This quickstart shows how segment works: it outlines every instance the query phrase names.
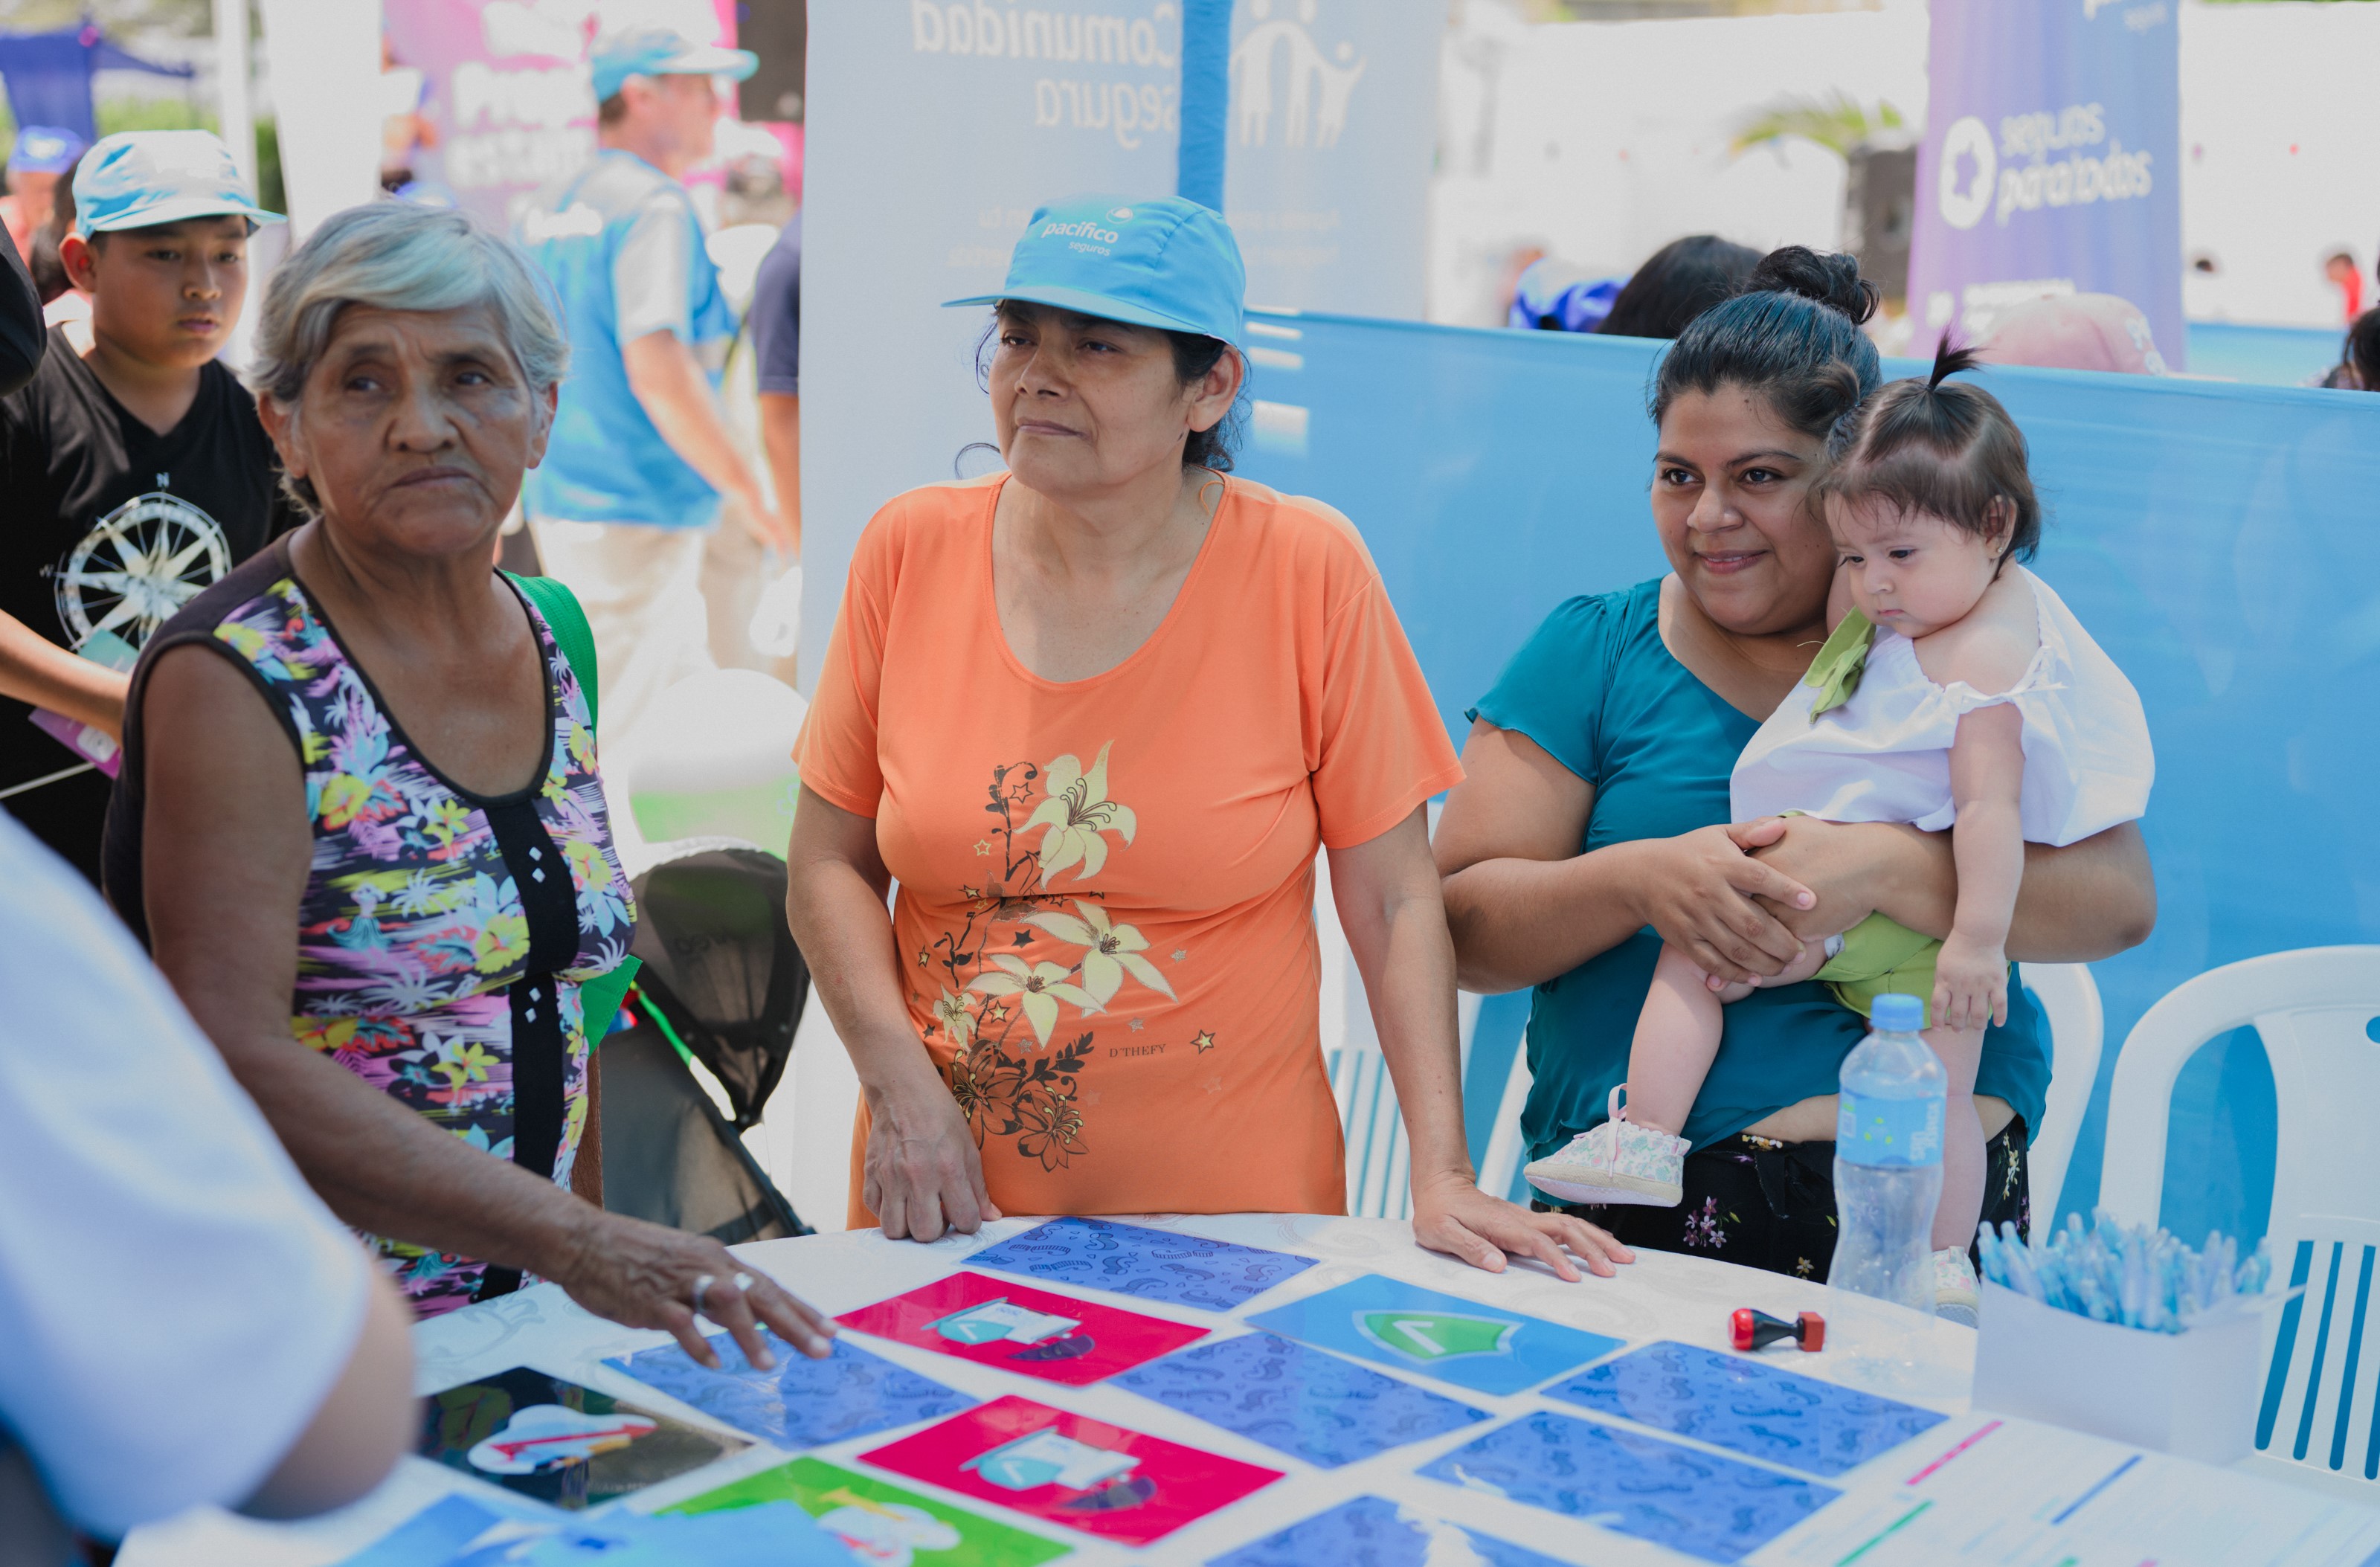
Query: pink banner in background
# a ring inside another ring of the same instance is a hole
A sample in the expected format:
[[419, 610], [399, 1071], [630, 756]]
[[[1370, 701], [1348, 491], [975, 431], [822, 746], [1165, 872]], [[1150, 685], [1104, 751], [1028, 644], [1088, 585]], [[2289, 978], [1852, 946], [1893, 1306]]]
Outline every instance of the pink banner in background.
[[[382, 158], [384, 174], [406, 171], [427, 197], [445, 197], [506, 232], [520, 201], [551, 181], [566, 176], [584, 164], [594, 147], [595, 108], [588, 78], [588, 46], [599, 30], [658, 21], [695, 35], [710, 29], [709, 42], [734, 44], [737, 0], [384, 0], [384, 34], [389, 66], [412, 110], [408, 125], [405, 103], [393, 103]], [[418, 91], [410, 84], [409, 72], [419, 72]]]
[[399, 163], [428, 193], [448, 193], [457, 205], [508, 231], [516, 203], [546, 183], [567, 175], [585, 163], [594, 145], [595, 106], [588, 81], [587, 49], [594, 21], [590, 6], [528, 0], [385, 0], [383, 16], [389, 64], [421, 72], [418, 137], [407, 152], [402, 128], [393, 129], [382, 164]]

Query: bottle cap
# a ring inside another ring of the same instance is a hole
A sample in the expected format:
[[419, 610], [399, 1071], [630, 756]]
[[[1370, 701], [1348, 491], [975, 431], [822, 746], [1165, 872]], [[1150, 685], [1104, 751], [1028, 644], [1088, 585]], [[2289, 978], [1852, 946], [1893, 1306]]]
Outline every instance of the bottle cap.
[[1876, 1029], [1883, 1031], [1917, 1031], [1925, 1026], [1925, 1002], [1913, 995], [1888, 993], [1876, 997], [1872, 1004], [1871, 1022]]

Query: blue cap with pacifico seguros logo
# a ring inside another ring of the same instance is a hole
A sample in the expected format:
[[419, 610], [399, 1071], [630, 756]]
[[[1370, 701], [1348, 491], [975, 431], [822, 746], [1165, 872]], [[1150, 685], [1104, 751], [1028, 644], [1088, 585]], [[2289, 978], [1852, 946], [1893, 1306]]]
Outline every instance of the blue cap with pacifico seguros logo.
[[259, 225], [283, 222], [282, 215], [266, 211], [253, 200], [227, 146], [212, 133], [200, 130], [122, 132], [102, 139], [80, 162], [73, 182], [77, 231], [87, 235], [165, 225], [201, 217], [238, 215]]
[[678, 32], [663, 28], [644, 28], [598, 39], [589, 57], [592, 88], [598, 103], [617, 95], [629, 76], [724, 75], [741, 82], [759, 69], [759, 56], [752, 52], [698, 43]]
[[945, 301], [951, 307], [988, 305], [1006, 299], [1038, 303], [1099, 318], [1213, 337], [1238, 347], [1245, 335], [1245, 270], [1234, 237], [1219, 213], [1175, 196], [1144, 200], [1086, 197], [1037, 209], [1013, 252], [1007, 279], [998, 293]]

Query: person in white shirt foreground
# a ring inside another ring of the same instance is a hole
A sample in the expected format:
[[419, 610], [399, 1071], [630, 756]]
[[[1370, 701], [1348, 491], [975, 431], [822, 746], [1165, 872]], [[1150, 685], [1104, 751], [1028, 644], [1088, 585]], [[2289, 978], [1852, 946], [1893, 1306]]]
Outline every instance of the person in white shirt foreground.
[[0, 820], [0, 1567], [58, 1567], [79, 1560], [71, 1532], [106, 1539], [205, 1502], [272, 1519], [305, 1516], [345, 1505], [373, 1488], [410, 1446], [417, 1426], [407, 1309], [346, 1231], [310, 1190], [252, 1103], [135, 943], [80, 876], [11, 818]]

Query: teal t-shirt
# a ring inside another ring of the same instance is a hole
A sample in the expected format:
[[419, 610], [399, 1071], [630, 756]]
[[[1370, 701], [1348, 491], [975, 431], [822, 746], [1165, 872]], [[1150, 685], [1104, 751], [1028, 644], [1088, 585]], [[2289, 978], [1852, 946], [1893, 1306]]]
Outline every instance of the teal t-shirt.
[[[1640, 839], [1670, 837], [1730, 820], [1730, 777], [1740, 753], [1759, 726], [1696, 679], [1669, 651], [1658, 633], [1658, 578], [1619, 592], [1569, 600], [1555, 610], [1513, 657], [1471, 716], [1527, 736], [1596, 789], [1582, 853]], [[1661, 943], [1649, 927], [1535, 990], [1526, 1044], [1534, 1085], [1521, 1124], [1534, 1159], [1606, 1119], [1609, 1091], [1625, 1079], [1631, 1042]], [[1836, 1090], [1840, 1062], [1865, 1031], [1865, 1022], [1814, 982], [1760, 990], [1728, 1007], [1721, 1047], [1682, 1133], [1697, 1148], [1729, 1136], [1783, 1107]], [[2038, 1011], [2020, 988], [2011, 988], [2009, 1024], [1987, 1032], [1975, 1091], [2010, 1101], [2030, 1129], [2039, 1126], [2049, 1078], [2049, 1054]]]

